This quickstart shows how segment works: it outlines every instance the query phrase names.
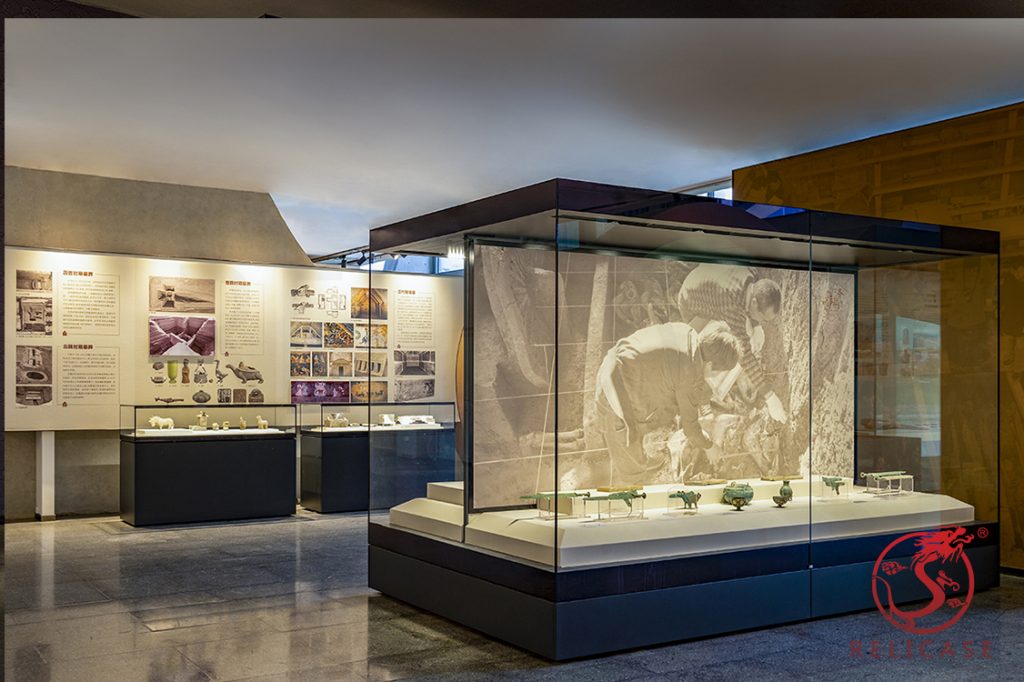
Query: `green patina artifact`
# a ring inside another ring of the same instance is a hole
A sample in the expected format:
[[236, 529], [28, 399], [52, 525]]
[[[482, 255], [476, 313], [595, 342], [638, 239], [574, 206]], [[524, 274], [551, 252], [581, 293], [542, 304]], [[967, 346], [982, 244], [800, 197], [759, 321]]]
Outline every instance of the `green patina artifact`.
[[793, 491], [790, 485], [790, 480], [784, 480], [782, 485], [779, 490], [779, 495], [773, 497], [773, 502], [780, 508], [793, 499]]
[[701, 497], [701, 493], [694, 491], [688, 491], [678, 490], [667, 497], [672, 498], [681, 499], [685, 509], [697, 509], [697, 503]]
[[591, 495], [589, 491], [580, 492], [573, 491], [569, 492], [562, 492], [554, 493], [550, 492], [538, 493], [520, 496], [520, 499], [529, 500], [542, 500], [558, 498], [563, 499], [567, 498], [590, 497]]
[[845, 481], [840, 477], [823, 476], [821, 480], [823, 483], [834, 491], [836, 495], [840, 494], [839, 488], [845, 484]]
[[648, 493], [634, 489], [629, 489], [610, 493], [606, 495], [598, 496], [587, 496], [590, 501], [606, 501], [620, 500], [626, 503], [631, 511], [633, 507], [633, 501], [637, 499], [645, 499]]
[[754, 492], [752, 487], [746, 483], [738, 483], [734, 481], [724, 488], [722, 500], [723, 504], [732, 504], [738, 512], [745, 506], [751, 503]]

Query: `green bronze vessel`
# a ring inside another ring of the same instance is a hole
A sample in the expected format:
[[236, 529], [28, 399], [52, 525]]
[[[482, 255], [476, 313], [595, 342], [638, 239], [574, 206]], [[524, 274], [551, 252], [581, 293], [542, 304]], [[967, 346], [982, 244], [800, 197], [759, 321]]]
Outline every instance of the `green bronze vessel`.
[[734, 481], [723, 489], [722, 503], [726, 504], [730, 504], [734, 506], [736, 510], [741, 511], [743, 507], [751, 503], [754, 492], [752, 487], [746, 483], [738, 483]]

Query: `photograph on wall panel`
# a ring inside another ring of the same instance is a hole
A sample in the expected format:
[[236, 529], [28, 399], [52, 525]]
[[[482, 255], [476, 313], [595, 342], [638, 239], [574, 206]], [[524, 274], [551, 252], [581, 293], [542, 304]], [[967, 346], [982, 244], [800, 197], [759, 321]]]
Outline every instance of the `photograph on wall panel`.
[[151, 276], [149, 280], [149, 312], [201, 313], [215, 314], [215, 279]]
[[291, 403], [347, 403], [350, 399], [350, 386], [348, 381], [292, 381], [291, 386]]
[[214, 357], [215, 352], [216, 326], [215, 319], [210, 317], [158, 316], [150, 316], [149, 321], [149, 353], [150, 357], [165, 356], [177, 357], [190, 356]]
[[350, 315], [352, 319], [383, 320], [388, 320], [387, 289], [351, 288], [351, 306]]
[[[476, 246], [473, 471], [475, 507], [507, 506], [549, 485], [554, 475], [552, 414], [554, 326], [553, 292], [559, 292], [558, 372], [559, 420], [557, 429], [559, 486], [566, 489], [628, 484], [653, 484], [785, 475], [808, 471], [810, 447], [808, 420], [811, 414], [816, 472], [853, 471], [853, 383], [854, 277], [846, 273], [814, 273], [813, 293], [823, 314], [808, 315], [810, 275], [806, 269], [752, 267], [581, 253], [562, 254], [557, 272], [551, 252], [495, 246]], [[715, 364], [710, 381], [703, 381], [703, 360]], [[694, 404], [711, 404], [710, 411], [698, 413]], [[806, 380], [810, 360], [813, 386]], [[812, 390], [816, 408], [809, 410]]]
[[353, 381], [351, 385], [351, 402], [356, 403], [380, 403], [388, 401], [388, 388], [387, 381]]

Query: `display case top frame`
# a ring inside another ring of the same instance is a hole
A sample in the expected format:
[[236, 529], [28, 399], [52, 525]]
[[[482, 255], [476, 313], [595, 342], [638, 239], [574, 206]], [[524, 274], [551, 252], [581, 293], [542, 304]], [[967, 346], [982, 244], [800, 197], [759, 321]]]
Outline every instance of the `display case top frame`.
[[[933, 260], [964, 255], [999, 253], [998, 232], [809, 210], [564, 179], [554, 179], [370, 230], [370, 249], [376, 253], [414, 253], [445, 256], [452, 245], [462, 245], [467, 237], [552, 246], [563, 250], [586, 249], [609, 249], [625, 252], [669, 255], [703, 253], [726, 255], [748, 261], [806, 261], [808, 243], [813, 243], [815, 264], [859, 267]], [[742, 252], [737, 253], [737, 241], [743, 242]], [[566, 230], [566, 220], [578, 223]], [[562, 227], [556, 231], [556, 217]], [[607, 229], [611, 222], [618, 229]]]

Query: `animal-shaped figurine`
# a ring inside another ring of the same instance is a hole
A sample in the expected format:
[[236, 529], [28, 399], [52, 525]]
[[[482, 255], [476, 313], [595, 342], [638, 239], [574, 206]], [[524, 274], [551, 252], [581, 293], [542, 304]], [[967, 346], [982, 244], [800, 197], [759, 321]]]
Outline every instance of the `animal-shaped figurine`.
[[247, 422], [244, 417], [240, 417], [239, 420], [239, 429], [244, 431], [247, 427]]
[[225, 420], [222, 424], [221, 428], [224, 430], [229, 430], [230, 428], [230, 424], [229, 420]]
[[845, 481], [840, 477], [823, 476], [821, 480], [827, 486], [832, 489], [837, 496], [840, 495], [839, 487], [845, 485]]
[[175, 425], [172, 418], [165, 418], [157, 416], [153, 416], [148, 420], [151, 428], [156, 428], [161, 430], [166, 429], [174, 429]]
[[243, 362], [239, 362], [237, 366], [226, 364], [227, 368], [232, 371], [239, 380], [244, 384], [248, 381], [252, 380], [260, 383], [264, 382], [261, 372], [257, 369], [247, 365]]
[[269, 422], [265, 419], [264, 419], [259, 415], [256, 416], [257, 424], [257, 428], [262, 430], [263, 429], [267, 429], [269, 426]]
[[213, 430], [220, 430], [219, 423], [215, 421], [215, 422], [212, 423], [210, 428]]
[[208, 425], [208, 414], [202, 409], [197, 416], [197, 424], [199, 427], [206, 428]]
[[219, 370], [220, 361], [215, 359], [215, 374], [218, 384], [221, 384], [228, 374]]
[[694, 491], [685, 491], [681, 490], [669, 495], [669, 498], [675, 498], [683, 500], [684, 509], [697, 509], [697, 503], [701, 497], [701, 493]]

